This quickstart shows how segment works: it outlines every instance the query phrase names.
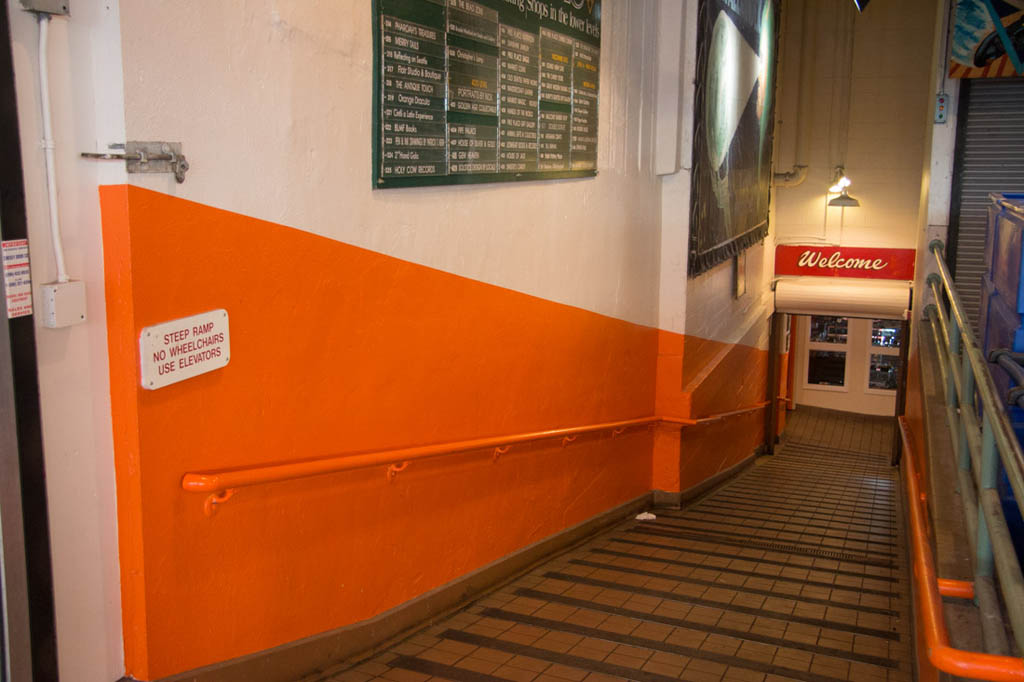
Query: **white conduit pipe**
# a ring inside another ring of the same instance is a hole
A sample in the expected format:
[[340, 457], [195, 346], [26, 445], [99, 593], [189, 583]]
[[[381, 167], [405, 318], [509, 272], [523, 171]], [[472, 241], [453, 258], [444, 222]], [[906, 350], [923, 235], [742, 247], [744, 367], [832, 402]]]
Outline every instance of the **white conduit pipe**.
[[57, 272], [57, 281], [63, 283], [68, 281], [59, 221], [54, 147], [51, 117], [48, 78], [48, 30], [51, 17], [45, 13], [39, 13], [39, 84], [42, 114], [43, 138], [41, 143], [44, 151], [49, 208], [50, 228]]

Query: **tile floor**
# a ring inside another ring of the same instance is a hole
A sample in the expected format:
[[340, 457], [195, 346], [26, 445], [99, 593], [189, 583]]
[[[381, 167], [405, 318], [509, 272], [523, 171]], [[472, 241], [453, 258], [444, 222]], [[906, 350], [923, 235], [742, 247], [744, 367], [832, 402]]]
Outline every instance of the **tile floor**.
[[892, 421], [802, 407], [791, 415], [786, 443], [775, 456], [762, 458], [738, 477], [679, 511], [657, 510], [657, 520], [644, 522], [630, 519], [473, 602], [463, 610], [350, 669], [322, 678], [331, 682], [601, 682], [624, 679], [639, 682], [761, 682], [910, 681], [913, 676], [906, 565], [899, 541], [902, 536], [896, 473], [888, 464]]

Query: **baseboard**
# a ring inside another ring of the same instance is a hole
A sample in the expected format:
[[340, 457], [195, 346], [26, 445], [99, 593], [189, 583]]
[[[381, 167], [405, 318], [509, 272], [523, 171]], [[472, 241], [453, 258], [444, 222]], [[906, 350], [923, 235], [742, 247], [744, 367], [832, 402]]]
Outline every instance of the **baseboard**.
[[655, 509], [680, 509], [681, 497], [682, 493], [678, 492], [671, 492], [660, 490], [654, 490], [652, 493], [652, 504]]
[[337, 668], [346, 661], [357, 660], [386, 648], [397, 640], [451, 612], [462, 605], [559, 553], [585, 540], [599, 531], [651, 506], [652, 493], [645, 494], [519, 550], [459, 578], [367, 620], [270, 649], [162, 679], [160, 682], [292, 682], [304, 677], [316, 676], [330, 668]]
[[759, 455], [759, 451], [755, 451], [747, 457], [736, 464], [681, 492], [669, 492], [658, 490], [652, 491], [654, 508], [680, 509], [683, 504], [704, 494], [729, 479], [737, 475], [754, 462]]
[[739, 462], [707, 479], [696, 485], [689, 488], [681, 493], [681, 498], [680, 502], [684, 503], [702, 495], [733, 477], [739, 474], [748, 467], [753, 464], [759, 455], [759, 451], [755, 451]]

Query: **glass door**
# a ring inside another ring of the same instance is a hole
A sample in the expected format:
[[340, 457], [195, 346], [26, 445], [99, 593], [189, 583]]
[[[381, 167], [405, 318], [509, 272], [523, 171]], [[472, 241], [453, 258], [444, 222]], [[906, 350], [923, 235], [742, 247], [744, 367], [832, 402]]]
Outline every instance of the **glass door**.
[[871, 320], [872, 326], [869, 351], [869, 366], [867, 390], [874, 392], [890, 392], [894, 394], [897, 389], [900, 375], [900, 345], [902, 322], [898, 320]]
[[809, 323], [808, 354], [806, 378], [806, 384], [820, 390], [847, 391], [847, 383], [846, 379], [849, 331], [849, 319], [844, 317], [822, 316], [811, 316]]
[[795, 361], [794, 391], [796, 403], [862, 414], [893, 415], [900, 374], [901, 320], [865, 319], [823, 315], [797, 317], [795, 333], [801, 341]]

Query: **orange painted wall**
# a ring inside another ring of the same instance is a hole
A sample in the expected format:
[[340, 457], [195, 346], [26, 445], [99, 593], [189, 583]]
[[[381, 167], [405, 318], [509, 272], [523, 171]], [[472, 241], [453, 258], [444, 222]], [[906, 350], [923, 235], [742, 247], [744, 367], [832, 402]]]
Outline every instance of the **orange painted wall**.
[[[924, 396], [921, 385], [920, 364], [916, 349], [912, 345], [908, 355], [905, 413], [906, 422], [910, 432], [910, 438], [914, 445], [914, 463], [919, 475], [919, 484], [926, 495], [930, 495], [929, 485], [931, 478], [928, 472], [928, 458], [925, 449], [927, 442], [924, 430]], [[940, 677], [940, 672], [930, 663], [926, 644], [922, 635], [924, 631], [922, 617], [915, 604], [914, 614], [916, 626], [915, 631], [915, 651], [917, 662], [918, 678], [920, 682], [936, 682]]]
[[[661, 330], [659, 336], [656, 407], [659, 415], [686, 418], [698, 418], [757, 404], [764, 401], [768, 374], [768, 351], [741, 344], [732, 344], [690, 336], [684, 336]], [[652, 469], [654, 489], [672, 492], [685, 491], [748, 457], [764, 442], [766, 414], [763, 409], [715, 423], [682, 428], [665, 425], [656, 429]]]
[[[782, 353], [778, 356], [779, 386], [778, 395], [772, 398], [783, 398], [791, 395], [792, 389], [791, 384], [790, 353]], [[785, 428], [788, 412], [788, 400], [776, 400], [773, 407], [779, 411], [776, 436], [781, 435]]]
[[[585, 437], [563, 449], [556, 442], [517, 447], [496, 463], [476, 453], [413, 464], [389, 485], [382, 469], [357, 471], [243, 489], [211, 519], [203, 516], [202, 497], [180, 490], [183, 473], [632, 418], [654, 414], [658, 340], [655, 330], [448, 274], [295, 230], [133, 187], [101, 188], [127, 673], [149, 680], [263, 649], [365, 619], [650, 489], [652, 436], [645, 428], [615, 438]], [[228, 367], [154, 392], [139, 389], [137, 339], [141, 327], [221, 307], [229, 311], [232, 348]]]
[[925, 397], [922, 390], [920, 374], [920, 362], [915, 348], [911, 348], [908, 354], [905, 413], [906, 421], [918, 449], [915, 465], [922, 478], [921, 484], [927, 495], [932, 492], [927, 488], [931, 479], [929, 468], [928, 459], [924, 451], [927, 441], [924, 428], [924, 403]]
[[680, 465], [681, 475], [681, 487], [684, 491], [741, 462], [752, 455], [764, 441], [765, 417], [764, 409], [722, 421], [686, 429], [682, 432]]

